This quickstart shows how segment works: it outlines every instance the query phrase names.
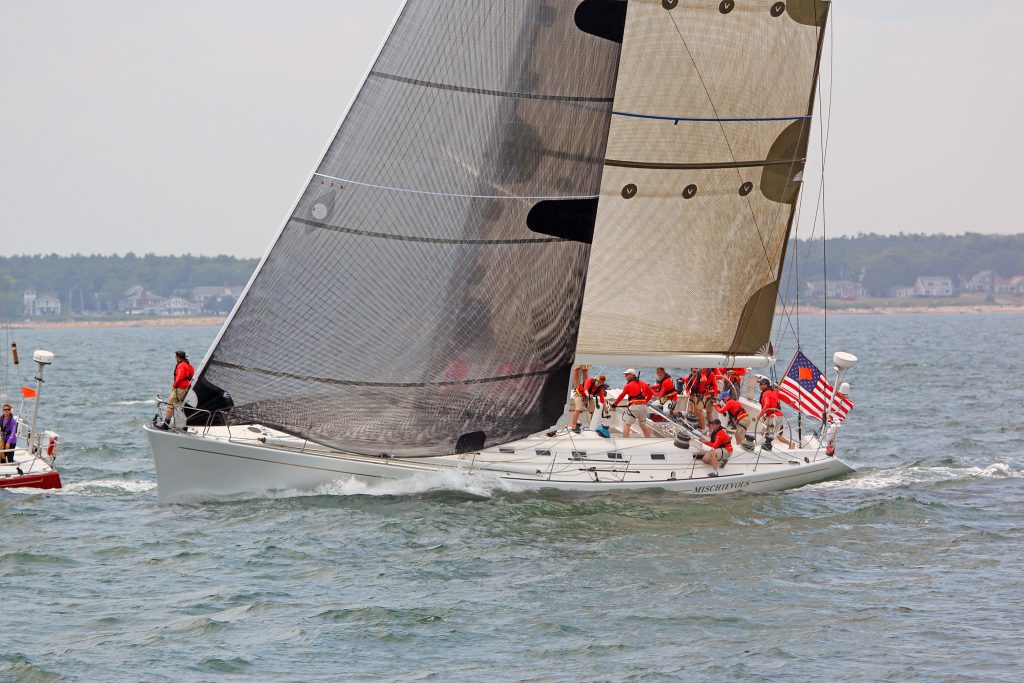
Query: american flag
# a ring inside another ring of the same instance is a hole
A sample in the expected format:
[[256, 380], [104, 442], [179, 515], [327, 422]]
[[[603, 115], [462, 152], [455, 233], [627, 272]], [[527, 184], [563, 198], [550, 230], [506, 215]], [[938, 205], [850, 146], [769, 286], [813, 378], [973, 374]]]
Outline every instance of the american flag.
[[[821, 419], [833, 390], [824, 373], [820, 370], [798, 349], [778, 389], [781, 400], [799, 411], [816, 418]], [[854, 405], [844, 394], [836, 392], [830, 415], [837, 421], [844, 420]]]

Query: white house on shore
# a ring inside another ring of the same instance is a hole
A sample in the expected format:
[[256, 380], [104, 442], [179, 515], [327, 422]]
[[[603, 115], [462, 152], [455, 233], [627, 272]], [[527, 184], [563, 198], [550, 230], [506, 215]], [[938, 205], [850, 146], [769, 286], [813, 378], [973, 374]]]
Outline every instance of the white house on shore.
[[857, 282], [844, 280], [824, 280], [822, 281], [813, 281], [807, 282], [807, 292], [810, 297], [815, 298], [850, 299], [858, 299], [866, 297], [867, 293], [863, 285]]
[[889, 290], [890, 295], [900, 298], [929, 297], [952, 297], [955, 292], [952, 279], [944, 276], [923, 276], [917, 278], [914, 286], [899, 286]]
[[1000, 279], [998, 274], [990, 270], [979, 272], [963, 283], [963, 290], [969, 292], [992, 292], [996, 281]]
[[174, 296], [162, 300], [159, 305], [153, 307], [152, 314], [166, 316], [184, 316], [197, 315], [201, 309], [200, 305], [182, 297]]
[[915, 292], [915, 296], [928, 297], [952, 297], [954, 294], [954, 286], [951, 278], [943, 276], [923, 276], [917, 278], [914, 288]]
[[999, 279], [994, 282], [993, 288], [996, 293], [1013, 294], [1024, 294], [1024, 275], [1018, 275], [1011, 278], [1005, 279]]
[[61, 313], [61, 303], [59, 297], [51, 293], [47, 293], [38, 295], [34, 289], [29, 289], [24, 292], [23, 300], [25, 317], [59, 316]]

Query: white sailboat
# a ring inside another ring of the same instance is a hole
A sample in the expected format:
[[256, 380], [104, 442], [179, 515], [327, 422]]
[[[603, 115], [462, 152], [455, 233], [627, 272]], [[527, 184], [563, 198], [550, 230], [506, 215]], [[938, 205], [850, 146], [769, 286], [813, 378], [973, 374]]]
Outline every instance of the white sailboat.
[[[15, 427], [11, 430], [15, 433], [14, 446], [6, 450], [0, 450], [0, 489], [11, 488], [56, 489], [63, 487], [60, 476], [55, 464], [60, 436], [55, 432], [38, 428], [39, 408], [43, 390], [43, 376], [45, 368], [54, 362], [54, 353], [41, 349], [34, 352], [33, 359], [37, 366], [35, 388], [22, 387], [21, 409], [25, 408], [25, 400], [30, 398], [32, 407], [32, 419], [27, 425], [20, 415], [4, 414], [0, 425], [6, 426], [7, 421], [13, 417]], [[17, 343], [12, 343], [11, 352], [14, 365], [18, 365]]]
[[[757, 440], [752, 450], [738, 449], [718, 476], [698, 458], [706, 448], [691, 427], [669, 424], [652, 407], [650, 417], [660, 436], [622, 438], [618, 414], [608, 421], [610, 437], [559, 428], [574, 365], [767, 368], [775, 363], [770, 339], [784, 256], [802, 184], [828, 1], [522, 0], [488, 5], [486, 13], [472, 0], [408, 0], [319, 164], [196, 374], [187, 426], [146, 432], [155, 457], [160, 500], [193, 499], [318, 486], [348, 476], [376, 482], [438, 471], [496, 477], [518, 488], [599, 491], [655, 487], [696, 494], [781, 490], [851, 472], [834, 453], [835, 426], [795, 437], [797, 448], [784, 450]], [[852, 364], [837, 355], [837, 373]], [[746, 405], [757, 414], [748, 386]]]

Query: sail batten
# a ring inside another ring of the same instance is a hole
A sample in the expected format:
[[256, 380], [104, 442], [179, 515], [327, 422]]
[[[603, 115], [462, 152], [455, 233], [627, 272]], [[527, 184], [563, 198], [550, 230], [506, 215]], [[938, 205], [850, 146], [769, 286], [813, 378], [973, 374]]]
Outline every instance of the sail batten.
[[755, 0], [726, 5], [708, 0], [632, 0], [628, 6], [619, 71], [577, 349], [578, 358], [615, 358], [625, 350], [648, 360], [691, 357], [757, 357], [769, 340], [785, 250], [806, 161], [816, 79], [828, 1], [794, 0], [785, 3]]
[[614, 98], [606, 97], [594, 97], [544, 94], [538, 93], [501, 91], [420, 80], [371, 70], [370, 75], [374, 77], [383, 78], [417, 86], [500, 97], [506, 97], [526, 99], [551, 100], [569, 102], [580, 102], [611, 103]]
[[717, 123], [778, 121], [791, 121], [809, 119], [811, 115], [783, 116], [739, 117], [707, 117], [675, 116], [648, 114], [632, 112], [612, 111], [613, 116], [618, 116], [676, 122], [695, 122], [702, 123], [706, 122]]
[[806, 158], [793, 158], [791, 159], [770, 159], [743, 161], [717, 162], [680, 162], [676, 163], [666, 162], [651, 162], [605, 159], [605, 165], [627, 168], [661, 169], [666, 170], [747, 168], [777, 165], [789, 165], [806, 162]]

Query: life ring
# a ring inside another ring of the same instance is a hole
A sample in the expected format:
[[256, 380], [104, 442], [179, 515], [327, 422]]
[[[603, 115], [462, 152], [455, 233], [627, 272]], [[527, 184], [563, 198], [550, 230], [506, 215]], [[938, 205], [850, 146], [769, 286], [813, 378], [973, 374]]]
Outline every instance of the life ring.
[[50, 437], [48, 441], [47, 454], [48, 457], [52, 458], [55, 456], [57, 449], [57, 441], [56, 437]]

